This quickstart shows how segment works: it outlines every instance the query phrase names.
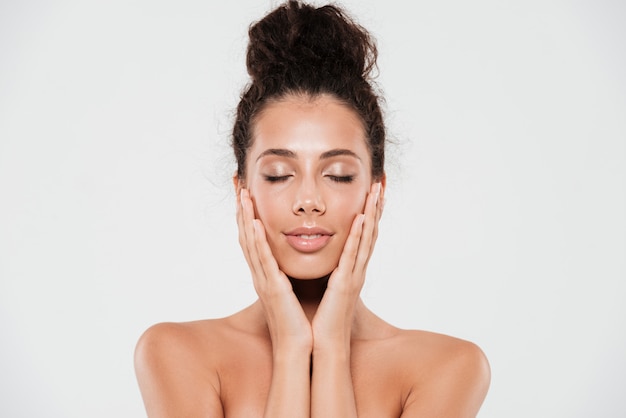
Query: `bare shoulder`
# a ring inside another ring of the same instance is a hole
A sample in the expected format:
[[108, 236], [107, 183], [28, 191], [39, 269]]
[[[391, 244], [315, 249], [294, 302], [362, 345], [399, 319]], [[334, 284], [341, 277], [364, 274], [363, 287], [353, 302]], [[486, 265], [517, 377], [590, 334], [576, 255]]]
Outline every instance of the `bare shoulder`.
[[477, 378], [490, 378], [488, 361], [481, 348], [472, 342], [450, 336], [426, 331], [412, 330], [400, 330], [394, 337], [396, 343], [405, 347], [407, 355], [415, 354], [422, 359], [418, 362], [421, 369], [432, 370], [438, 375], [443, 371], [448, 369], [469, 372], [473, 371]]
[[425, 416], [475, 417], [486, 395], [490, 382], [490, 369], [488, 361], [482, 350], [474, 343], [449, 336], [430, 332], [401, 330], [393, 337], [394, 345], [401, 347], [402, 362], [407, 365], [409, 376], [409, 388], [405, 399], [402, 417]]
[[[135, 352], [135, 371], [149, 417], [169, 416], [173, 413], [187, 415], [203, 413], [212, 416], [222, 416], [219, 394], [220, 388], [216, 362], [223, 345], [218, 343], [225, 329], [224, 320], [206, 320], [184, 323], [161, 323], [153, 326], [146, 330], [138, 341]], [[195, 402], [191, 405], [188, 399], [204, 399], [201, 403]], [[201, 392], [204, 396], [192, 396]]]
[[188, 354], [193, 355], [194, 351], [201, 351], [207, 349], [206, 345], [211, 343], [211, 340], [218, 338], [225, 332], [227, 318], [215, 319], [176, 323], [172, 322], [159, 323], [148, 328], [141, 336], [137, 344], [136, 351], [136, 356], [166, 354], [173, 354], [172, 351], [184, 351]]

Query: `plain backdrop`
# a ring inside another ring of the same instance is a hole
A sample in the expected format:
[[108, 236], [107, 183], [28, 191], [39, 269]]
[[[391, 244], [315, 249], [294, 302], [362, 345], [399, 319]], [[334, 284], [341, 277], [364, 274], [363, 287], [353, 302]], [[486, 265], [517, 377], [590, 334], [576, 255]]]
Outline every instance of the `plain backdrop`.
[[[452, 1], [346, 0], [342, 4], [377, 37], [380, 51], [378, 84], [386, 96], [386, 115], [394, 145], [390, 148], [386, 210], [363, 294], [366, 303], [383, 318], [400, 327], [431, 330], [474, 341], [485, 350], [492, 367], [492, 385], [479, 417], [622, 418], [626, 415], [626, 11], [626, 2], [603, 0]], [[0, 417], [145, 417], [133, 370], [133, 350], [138, 337], [152, 323], [226, 316], [254, 301], [255, 295], [236, 237], [235, 201], [230, 180], [234, 167], [228, 143], [233, 111], [247, 78], [244, 65], [247, 26], [278, 3], [265, 0], [205, 1], [157, 1], [1, 0], [0, 9]]]

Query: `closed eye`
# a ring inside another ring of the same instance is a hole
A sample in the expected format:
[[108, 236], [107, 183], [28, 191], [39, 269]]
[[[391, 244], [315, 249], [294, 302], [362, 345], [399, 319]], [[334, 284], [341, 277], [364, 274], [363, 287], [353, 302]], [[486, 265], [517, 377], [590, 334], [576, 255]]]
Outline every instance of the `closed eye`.
[[349, 183], [353, 181], [354, 180], [354, 176], [352, 175], [346, 176], [342, 176], [328, 175], [327, 177], [336, 182], [341, 183]]
[[267, 175], [263, 177], [265, 177], [265, 180], [271, 183], [277, 183], [286, 181], [289, 177], [292, 177], [290, 175], [278, 176], [269, 176]]

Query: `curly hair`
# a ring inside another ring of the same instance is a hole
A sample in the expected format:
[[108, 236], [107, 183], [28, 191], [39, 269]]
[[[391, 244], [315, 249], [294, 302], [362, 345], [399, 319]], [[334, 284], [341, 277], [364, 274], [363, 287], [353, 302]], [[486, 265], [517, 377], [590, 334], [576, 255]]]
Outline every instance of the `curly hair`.
[[289, 0], [252, 25], [249, 30], [249, 42], [247, 50], [247, 68], [251, 81], [242, 93], [237, 109], [232, 138], [232, 144], [237, 163], [237, 174], [240, 179], [245, 178], [245, 166], [247, 153], [252, 143], [252, 135], [255, 119], [269, 102], [279, 100], [289, 95], [301, 95], [313, 98], [324, 94], [331, 95], [355, 111], [362, 121], [372, 162], [372, 177], [379, 180], [384, 174], [385, 136], [386, 131], [378, 97], [372, 86], [372, 71], [376, 65], [377, 51], [375, 42], [366, 30], [351, 19], [338, 6], [330, 5], [316, 8], [296, 0]]

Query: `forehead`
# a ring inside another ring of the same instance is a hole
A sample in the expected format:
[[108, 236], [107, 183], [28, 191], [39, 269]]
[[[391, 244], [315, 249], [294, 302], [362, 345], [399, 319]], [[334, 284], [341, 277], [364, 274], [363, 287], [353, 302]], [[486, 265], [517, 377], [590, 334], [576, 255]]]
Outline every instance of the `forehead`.
[[299, 155], [320, 154], [332, 149], [349, 149], [365, 161], [369, 161], [369, 156], [365, 132], [361, 120], [356, 112], [333, 97], [327, 96], [319, 96], [314, 98], [294, 96], [289, 97], [268, 104], [255, 121], [253, 129], [253, 143], [249, 153], [249, 160], [254, 161], [257, 155], [270, 148], [291, 150]]

